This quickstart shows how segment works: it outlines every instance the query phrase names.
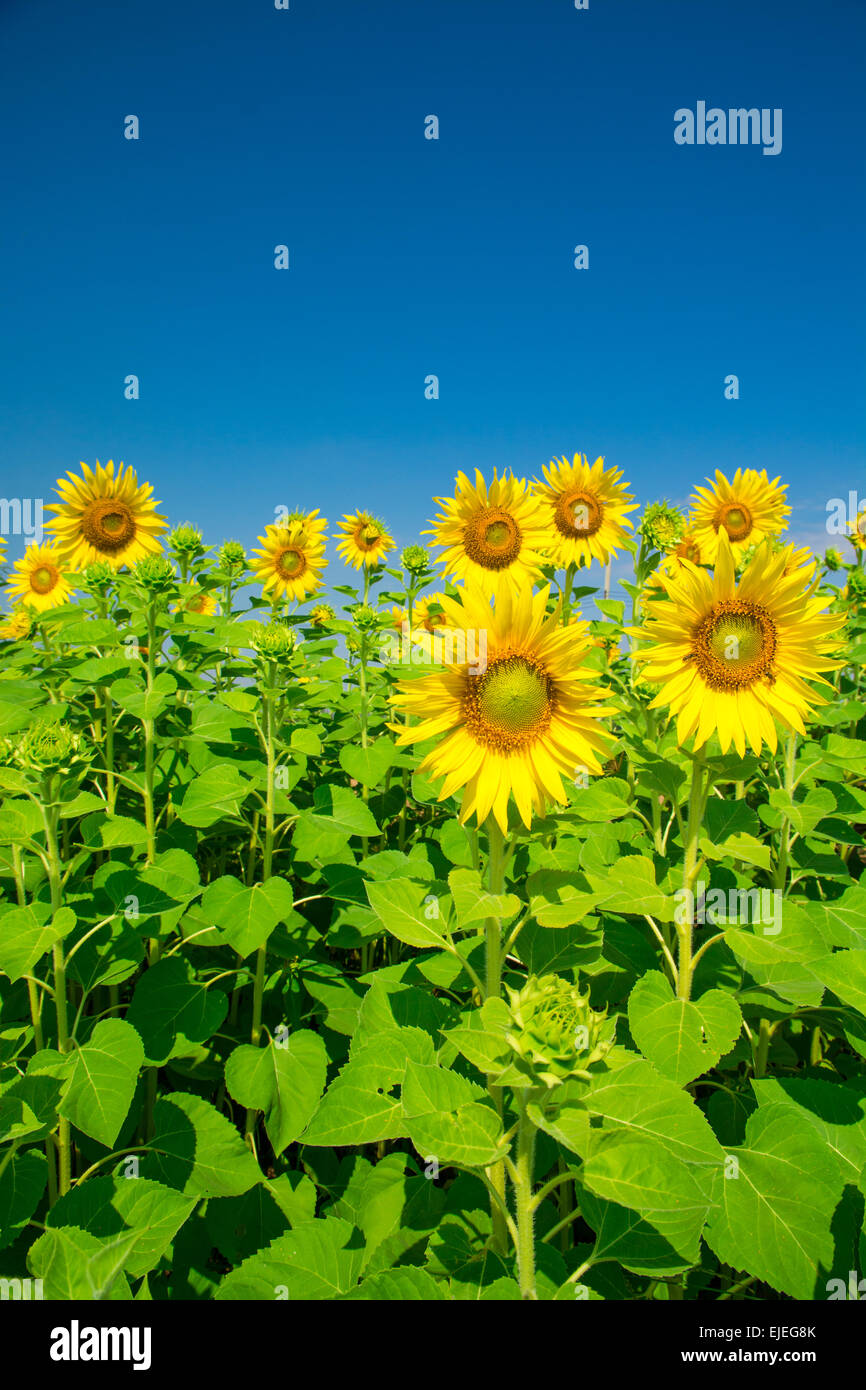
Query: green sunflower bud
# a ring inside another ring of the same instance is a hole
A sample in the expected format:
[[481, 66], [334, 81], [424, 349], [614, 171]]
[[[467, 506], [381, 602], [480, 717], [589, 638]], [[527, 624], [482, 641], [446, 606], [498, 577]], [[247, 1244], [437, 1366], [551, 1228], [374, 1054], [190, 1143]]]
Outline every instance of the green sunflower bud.
[[571, 1077], [584, 1073], [591, 1064], [602, 1059], [612, 1047], [612, 1026], [606, 1024], [606, 1014], [593, 1012], [589, 1004], [589, 995], [583, 996], [577, 986], [551, 973], [541, 977], [531, 976], [520, 991], [508, 990], [512, 1023], [505, 1038], [515, 1055], [516, 1066], [549, 1088]]
[[107, 561], [98, 560], [86, 566], [78, 579], [83, 589], [96, 596], [104, 596], [115, 579], [115, 570]]
[[204, 545], [202, 533], [190, 523], [185, 523], [175, 528], [170, 534], [167, 541], [167, 549], [178, 562], [189, 564], [203, 557], [207, 552], [209, 548]]
[[318, 604], [311, 609], [310, 616], [310, 620], [313, 625], [319, 627], [325, 626], [328, 622], [334, 619], [336, 615], [334, 610], [329, 604]]
[[843, 593], [844, 598], [857, 603], [862, 603], [866, 598], [866, 572], [861, 569], [852, 569], [849, 573], [849, 577]]
[[376, 627], [378, 623], [378, 615], [376, 609], [368, 605], [360, 605], [354, 610], [353, 617], [356, 625], [360, 631], [369, 631]]
[[838, 571], [844, 563], [843, 557], [837, 549], [833, 548], [827, 548], [824, 559], [826, 568], [832, 572]]
[[233, 577], [238, 577], [245, 572], [247, 565], [245, 550], [241, 543], [230, 539], [220, 547], [218, 554], [218, 561], [220, 569], [225, 573]]
[[39, 774], [62, 771], [67, 773], [88, 763], [93, 754], [80, 735], [64, 723], [39, 719], [20, 738], [7, 740], [4, 749], [6, 761], [13, 762], [28, 771]]
[[279, 660], [284, 659], [293, 653], [297, 645], [297, 640], [293, 630], [280, 622], [274, 622], [267, 625], [259, 624], [252, 637], [252, 645], [259, 656], [271, 660]]
[[638, 529], [648, 544], [657, 550], [664, 551], [671, 549], [680, 543], [685, 533], [686, 519], [682, 513], [666, 501], [660, 501], [649, 505], [646, 509], [642, 520]]
[[417, 575], [426, 572], [430, 567], [430, 556], [426, 547], [417, 544], [406, 547], [401, 553], [401, 567], [410, 573]]
[[134, 566], [133, 575], [137, 584], [150, 595], [164, 595], [176, 586], [177, 581], [174, 569], [170, 561], [161, 555], [148, 555], [139, 560]]

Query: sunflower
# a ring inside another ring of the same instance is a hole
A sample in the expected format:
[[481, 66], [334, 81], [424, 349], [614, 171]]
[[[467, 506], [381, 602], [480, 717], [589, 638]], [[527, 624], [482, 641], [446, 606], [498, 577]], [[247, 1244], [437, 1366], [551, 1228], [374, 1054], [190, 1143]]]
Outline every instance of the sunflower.
[[322, 587], [321, 575], [325, 567], [324, 545], [310, 533], [304, 520], [266, 525], [265, 535], [258, 538], [264, 548], [260, 551], [253, 551], [250, 564], [255, 579], [263, 585], [263, 595], [271, 594], [276, 598], [287, 596], [293, 599], [302, 600]]
[[633, 528], [626, 514], [637, 507], [627, 489], [627, 485], [621, 484], [622, 472], [614, 468], [604, 469], [604, 459], [600, 456], [591, 467], [584, 456], [576, 453], [571, 464], [567, 459], [553, 460], [543, 470], [547, 483], [535, 482], [536, 495], [543, 508], [545, 523], [549, 534], [546, 547], [555, 565], [562, 569], [572, 565], [587, 566], [595, 558], [605, 565], [627, 539], [625, 528]]
[[52, 532], [62, 556], [69, 567], [79, 569], [102, 558], [115, 568], [132, 564], [143, 557], [160, 552], [161, 543], [157, 536], [167, 529], [167, 521], [156, 513], [157, 503], [152, 500], [152, 487], [148, 484], [139, 485], [136, 472], [120, 463], [116, 471], [111, 459], [104, 467], [97, 462], [94, 470], [82, 462], [83, 479], [68, 473], [69, 482], [58, 480], [57, 491], [62, 503], [48, 505], [47, 510], [59, 513], [45, 528]]
[[366, 512], [358, 511], [353, 515], [345, 515], [343, 521], [338, 524], [337, 551], [346, 564], [359, 570], [362, 566], [370, 567], [379, 565], [394, 547], [394, 542], [383, 522]]
[[399, 745], [441, 737], [441, 742], [425, 757], [420, 769], [444, 780], [439, 795], [440, 802], [463, 787], [461, 824], [474, 814], [480, 826], [491, 811], [502, 830], [507, 831], [508, 802], [512, 794], [524, 824], [529, 827], [533, 810], [542, 815], [548, 802], [567, 803], [562, 778], [573, 783], [578, 770], [599, 773], [609, 737], [596, 721], [614, 711], [597, 703], [603, 692], [590, 683], [596, 678], [583, 664], [590, 644], [586, 625], [562, 627], [558, 610], [546, 615], [549, 585], [534, 595], [528, 583], [514, 597], [506, 587], [493, 610], [485, 585], [472, 583], [464, 593], [462, 605], [443, 595], [440, 601], [455, 632], [454, 648], [463, 655], [487, 648], [485, 661], [447, 664], [443, 670], [400, 685], [392, 702], [406, 714], [418, 716], [417, 724], [392, 724]]
[[770, 482], [766, 470], [738, 469], [731, 482], [717, 469], [714, 483], [708, 488], [697, 486], [692, 497], [694, 535], [703, 563], [713, 565], [716, 560], [721, 530], [725, 530], [732, 545], [735, 559], [739, 559], [746, 547], [778, 535], [787, 528], [791, 509], [785, 502], [786, 484], [780, 486], [778, 477]]
[[[422, 632], [433, 633], [436, 629], [452, 626], [443, 608], [441, 593], [436, 593], [415, 599], [412, 614], [412, 625], [413, 635]], [[391, 609], [391, 625], [401, 631], [408, 631], [409, 625], [408, 609], [393, 605]]]
[[0, 624], [0, 640], [15, 641], [26, 637], [30, 632], [32, 620], [29, 614], [21, 607], [6, 616]]
[[858, 513], [858, 514], [850, 524], [850, 533], [847, 538], [854, 548], [859, 552], [866, 550], [866, 507]]
[[320, 627], [324, 627], [335, 618], [335, 611], [329, 604], [317, 604], [312, 607], [310, 611], [309, 619], [313, 626]]
[[320, 516], [318, 509], [312, 511], [294, 510], [283, 517], [275, 524], [282, 525], [290, 525], [294, 523], [301, 523], [308, 541], [312, 544], [320, 544], [324, 545], [328, 522], [326, 518]]
[[217, 610], [217, 604], [215, 596], [206, 590], [200, 590], [183, 601], [174, 610], [181, 613], [186, 612], [202, 616], [213, 616]]
[[65, 604], [73, 589], [62, 572], [62, 558], [57, 547], [53, 544], [29, 545], [25, 550], [24, 556], [15, 563], [7, 588], [10, 599], [41, 612]]
[[489, 489], [480, 471], [476, 470], [475, 484], [462, 472], [457, 475], [455, 497], [435, 499], [443, 511], [436, 517], [428, 534], [445, 549], [439, 558], [446, 573], [458, 580], [473, 580], [489, 594], [497, 597], [506, 592], [514, 593], [518, 588], [539, 578], [547, 539], [544, 511], [524, 480], [519, 480], [508, 474], [500, 478], [495, 470]]
[[696, 564], [702, 564], [701, 551], [691, 523], [682, 538], [670, 553], [674, 557], [687, 559]]
[[813, 706], [827, 703], [824, 695], [807, 683], [806, 678], [830, 692], [834, 688], [817, 673], [840, 665], [828, 655], [834, 645], [832, 638], [845, 619], [824, 613], [825, 599], [815, 596], [812, 565], [790, 569], [794, 546], [774, 552], [769, 545], [761, 546], [737, 585], [732, 547], [725, 530], [720, 535], [715, 575], [682, 560], [676, 572], [657, 571], [667, 600], [645, 600], [649, 615], [644, 627], [631, 632], [647, 644], [633, 653], [646, 680], [661, 687], [650, 707], [668, 706], [677, 719], [677, 734], [680, 745], [694, 733], [697, 749], [716, 731], [725, 753], [732, 743], [743, 757], [747, 741], [757, 754], [765, 741], [774, 753], [777, 747], [776, 723], [805, 734], [803, 721]]

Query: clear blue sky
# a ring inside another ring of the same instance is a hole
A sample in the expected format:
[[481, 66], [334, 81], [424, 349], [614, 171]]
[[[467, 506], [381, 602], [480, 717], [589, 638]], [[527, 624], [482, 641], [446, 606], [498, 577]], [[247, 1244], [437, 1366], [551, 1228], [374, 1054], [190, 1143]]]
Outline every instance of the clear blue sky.
[[[657, 0], [591, 0], [587, 12], [561, 0], [293, 0], [287, 13], [266, 0], [0, 0], [0, 119], [2, 126], [0, 493], [51, 498], [54, 479], [83, 460], [123, 459], [154, 485], [172, 521], [195, 520], [215, 542], [231, 535], [250, 545], [278, 505], [318, 507], [332, 520], [361, 505], [382, 514], [402, 545], [416, 538], [459, 468], [506, 466], [531, 477], [555, 454], [582, 452], [623, 468], [641, 501], [664, 495], [680, 501], [716, 467], [761, 466], [790, 480], [794, 533], [822, 544], [826, 498], [866, 488], [866, 269], [864, 265], [866, 10], [861, 0]], [[673, 112], [697, 104], [783, 108], [783, 152], [774, 158], [751, 146], [677, 146]], [[273, 269], [275, 244], [290, 246], [291, 270]], [[724, 400], [725, 374], [739, 375], [740, 400]], [[140, 376], [140, 400], [123, 399], [126, 374]], [[573, 269], [575, 244], [589, 245], [590, 269]], [[126, 115], [140, 117], [140, 140], [122, 138]], [[424, 140], [426, 115], [440, 117], [440, 140]], [[440, 377], [440, 400], [424, 400], [424, 378]]]

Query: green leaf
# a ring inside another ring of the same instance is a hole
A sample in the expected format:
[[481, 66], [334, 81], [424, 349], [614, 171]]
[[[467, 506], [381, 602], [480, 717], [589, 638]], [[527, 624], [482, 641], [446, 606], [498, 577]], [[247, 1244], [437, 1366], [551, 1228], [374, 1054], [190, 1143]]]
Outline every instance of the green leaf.
[[198, 1199], [193, 1196], [184, 1196], [161, 1183], [140, 1177], [92, 1176], [60, 1198], [48, 1212], [46, 1220], [49, 1227], [78, 1227], [101, 1239], [109, 1239], [130, 1232], [138, 1236], [134, 1247], [130, 1252], [124, 1267], [133, 1278], [140, 1277], [157, 1265], [177, 1233], [191, 1213]]
[[186, 1194], [201, 1197], [235, 1196], [244, 1193], [262, 1178], [261, 1170], [233, 1124], [210, 1104], [196, 1096], [183, 1092], [175, 1092], [158, 1100], [154, 1108], [155, 1133], [151, 1150], [142, 1163], [143, 1175], [152, 1177]]
[[241, 957], [245, 958], [265, 943], [277, 925], [287, 920], [292, 910], [292, 892], [284, 879], [275, 877], [247, 888], [235, 876], [227, 875], [216, 880], [206, 889], [202, 899], [202, 912], [220, 928], [228, 941]]
[[84, 844], [95, 848], [110, 849], [124, 847], [140, 848], [147, 845], [147, 832], [143, 822], [128, 817], [108, 815], [104, 812], [97, 812], [90, 815], [82, 822], [81, 833]]
[[420, 1157], [425, 1160], [433, 1156], [442, 1164], [457, 1163], [470, 1167], [483, 1167], [499, 1159], [508, 1147], [504, 1145], [502, 1123], [492, 1106], [473, 1102], [460, 1106], [454, 1113], [432, 1112], [410, 1118], [407, 1124], [408, 1134]]
[[600, 877], [592, 873], [587, 873], [587, 877], [596, 896], [598, 906], [608, 912], [653, 916], [658, 921], [672, 921], [674, 917], [674, 900], [657, 886], [652, 860], [638, 856], [629, 855], [620, 859], [607, 877]]
[[163, 1065], [172, 1054], [178, 1037], [190, 1043], [202, 1043], [217, 1030], [225, 1017], [228, 1007], [227, 996], [219, 989], [207, 989], [198, 982], [190, 965], [179, 956], [170, 956], [147, 969], [138, 981], [127, 1015], [127, 1020], [138, 1032], [143, 1042], [146, 1062], [153, 1065]]
[[313, 824], [321, 824], [323, 828], [337, 830], [347, 838], [358, 836], [371, 836], [379, 833], [379, 827], [365, 803], [350, 790], [335, 784], [326, 783], [315, 787], [313, 800], [314, 812], [312, 818]]
[[409, 945], [421, 947], [442, 946], [446, 931], [446, 921], [441, 912], [441, 905], [438, 898], [410, 880], [392, 879], [384, 883], [366, 882], [366, 891], [371, 906], [385, 928], [399, 940]]
[[71, 1302], [82, 1300], [130, 1300], [132, 1296], [123, 1269], [140, 1238], [133, 1232], [104, 1241], [79, 1228], [68, 1226], [48, 1229], [33, 1244], [27, 1258], [27, 1267], [34, 1276], [43, 1280], [43, 1295], [44, 1299]]
[[135, 1028], [119, 1019], [106, 1019], [97, 1023], [87, 1043], [68, 1054], [68, 1082], [59, 1104], [59, 1111], [84, 1133], [110, 1149], [116, 1139], [129, 1109], [135, 1090], [139, 1069], [144, 1061], [144, 1051], [141, 1039]]
[[578, 815], [583, 821], [607, 823], [630, 813], [630, 791], [627, 782], [616, 778], [605, 777], [592, 780], [587, 787], [578, 789], [572, 793], [570, 809]]
[[866, 1015], [866, 952], [861, 948], [837, 951], [830, 955], [810, 962], [810, 968], [822, 983], [830, 989], [845, 1003], [852, 1005], [859, 1013]]
[[226, 1062], [225, 1071], [226, 1086], [233, 1098], [246, 1107], [264, 1112], [266, 1130], [275, 1154], [279, 1156], [305, 1129], [317, 1107], [325, 1085], [328, 1059], [324, 1043], [320, 1035], [308, 1030], [300, 1030], [289, 1035], [284, 1046], [270, 1041], [266, 1047], [258, 1048], [246, 1045], [235, 1048]]
[[504, 922], [512, 920], [521, 910], [520, 899], [510, 894], [491, 895], [482, 885], [480, 873], [475, 869], [455, 868], [448, 874], [448, 882], [454, 903], [458, 926], [461, 931], [485, 921], [489, 918], [497, 918]]
[[803, 1122], [789, 1105], [768, 1104], [753, 1112], [747, 1123], [745, 1145], [732, 1151], [738, 1165], [721, 1184], [720, 1205], [711, 1216], [705, 1232], [706, 1241], [720, 1260], [801, 1301], [823, 1296], [822, 1281], [833, 1262], [834, 1242], [830, 1226], [843, 1184], [834, 1155], [829, 1152], [815, 1128]]
[[661, 1073], [681, 1086], [708, 1072], [734, 1045], [742, 1027], [742, 1016], [737, 1002], [722, 990], [714, 988], [693, 1002], [676, 998], [668, 979], [660, 972], [650, 972], [642, 977], [632, 990], [628, 1007], [629, 1027], [638, 1046], [647, 1058]]
[[866, 1098], [862, 1093], [862, 1082], [859, 1095], [850, 1085], [810, 1078], [780, 1076], [751, 1081], [759, 1107], [771, 1104], [788, 1106], [801, 1123], [810, 1125], [820, 1136], [828, 1151], [835, 1154], [843, 1181], [857, 1185], [866, 1165]]
[[13, 982], [30, 973], [41, 958], [76, 925], [75, 915], [68, 909], [62, 909], [54, 916], [48, 903], [35, 901], [26, 906], [9, 908], [0, 915], [0, 972], [5, 973]]
[[332, 1299], [354, 1288], [360, 1274], [364, 1251], [363, 1240], [350, 1223], [336, 1216], [307, 1223], [273, 1241], [267, 1249], [254, 1255], [229, 1274], [220, 1285], [215, 1296], [217, 1300], [259, 1301], [266, 1300], [316, 1301]]
[[344, 1301], [366, 1300], [379, 1301], [448, 1301], [448, 1295], [442, 1282], [438, 1281], [425, 1269], [409, 1265], [389, 1270], [373, 1275], [366, 1279], [355, 1289], [343, 1296]]
[[45, 1154], [37, 1149], [32, 1148], [22, 1152], [16, 1152], [0, 1174], [0, 1250], [13, 1242], [28, 1223], [39, 1203], [47, 1183], [47, 1165]]
[[638, 1212], [601, 1199], [586, 1187], [581, 1191], [580, 1214], [597, 1236], [592, 1254], [594, 1262], [615, 1260], [633, 1273], [654, 1277], [674, 1275], [690, 1268], [694, 1263], [690, 1247], [686, 1256], [679, 1254], [667, 1238], [645, 1217]]
[[249, 784], [233, 764], [219, 764], [205, 769], [187, 787], [177, 813], [180, 820], [186, 824], [199, 828], [207, 828], [224, 819], [237, 818], [240, 806], [249, 791]]
[[349, 776], [368, 788], [376, 787], [383, 781], [388, 770], [393, 767], [399, 756], [399, 751], [390, 737], [383, 737], [373, 742], [364, 748], [349, 744], [344, 744], [340, 751], [339, 759], [340, 765]]
[[699, 1258], [699, 1239], [711, 1204], [705, 1186], [699, 1183], [693, 1169], [676, 1157], [659, 1141], [649, 1136], [619, 1132], [607, 1135], [583, 1164], [581, 1178], [584, 1186], [599, 1197], [638, 1212], [684, 1260], [696, 1265]]

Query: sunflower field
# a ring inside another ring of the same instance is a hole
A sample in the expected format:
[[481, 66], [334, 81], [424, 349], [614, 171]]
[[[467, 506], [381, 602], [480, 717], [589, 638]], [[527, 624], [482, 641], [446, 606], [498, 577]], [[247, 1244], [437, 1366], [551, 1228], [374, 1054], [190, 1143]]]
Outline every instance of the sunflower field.
[[[6, 569], [7, 607], [0, 634], [0, 1278], [40, 1280], [41, 1297], [59, 1300], [822, 1300], [842, 1297], [866, 1267], [866, 890], [862, 884], [866, 814], [866, 512], [823, 557], [788, 542], [787, 486], [751, 469], [695, 487], [688, 514], [661, 500], [639, 509], [619, 470], [580, 456], [553, 460], [537, 480], [459, 475], [418, 542], [399, 551], [384, 520], [361, 509], [333, 525], [317, 512], [280, 515], [251, 550], [237, 540], [209, 546], [192, 523], [170, 529], [149, 486], [124, 464], [84, 465], [59, 483], [45, 537]], [[354, 583], [336, 583], [331, 543]]]

